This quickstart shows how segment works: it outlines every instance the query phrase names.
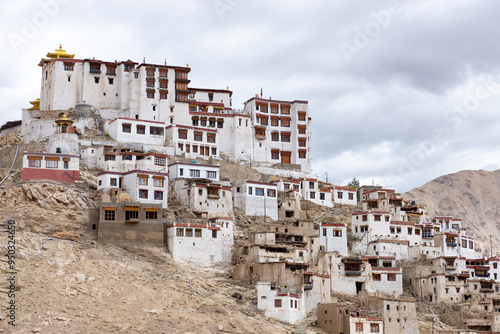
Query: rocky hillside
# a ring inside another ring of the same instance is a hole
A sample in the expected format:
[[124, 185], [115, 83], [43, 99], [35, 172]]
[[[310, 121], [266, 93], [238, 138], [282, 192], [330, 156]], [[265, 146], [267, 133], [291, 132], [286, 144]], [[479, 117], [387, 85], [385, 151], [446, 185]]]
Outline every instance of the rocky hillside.
[[500, 194], [500, 170], [491, 172], [480, 170], [476, 171], [468, 170], [439, 177], [432, 181], [418, 188], [413, 189], [403, 195], [407, 199], [414, 200], [418, 203], [426, 206], [429, 214], [433, 217], [435, 213], [442, 214], [450, 214], [463, 218], [463, 225], [475, 238], [483, 243], [482, 251], [489, 255], [489, 238], [492, 237], [493, 249], [494, 253], [500, 252], [500, 237], [498, 233], [500, 226], [500, 208], [499, 204]]

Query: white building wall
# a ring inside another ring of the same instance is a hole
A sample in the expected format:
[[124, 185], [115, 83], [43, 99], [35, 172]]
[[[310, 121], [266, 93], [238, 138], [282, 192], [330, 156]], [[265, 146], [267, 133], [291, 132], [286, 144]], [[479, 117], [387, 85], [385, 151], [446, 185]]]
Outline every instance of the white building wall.
[[[168, 165], [169, 175], [171, 180], [182, 178], [186, 179], [195, 178], [202, 178], [209, 179], [215, 181], [220, 181], [220, 166], [216, 165], [208, 165], [192, 163], [182, 163], [176, 162]], [[215, 178], [208, 177], [215, 172]]]
[[[300, 321], [306, 317], [305, 302], [302, 291], [297, 295], [291, 295], [288, 293], [285, 295], [278, 295], [279, 289], [271, 290], [271, 283], [263, 282], [257, 282], [257, 306], [259, 310], [264, 310], [265, 316], [284, 322], [291, 324], [294, 324]], [[275, 300], [281, 300], [281, 307], [275, 307]], [[297, 303], [297, 308], [295, 308], [295, 303]], [[290, 306], [292, 302], [293, 307]]]
[[356, 206], [358, 204], [357, 201], [357, 194], [356, 189], [347, 188], [347, 187], [334, 186], [333, 192], [333, 196], [332, 196], [334, 203], [344, 204], [348, 205], [352, 205]]
[[[168, 178], [166, 174], [149, 172], [150, 171], [132, 171], [134, 172], [123, 173], [122, 189], [123, 188], [128, 191], [132, 200], [141, 203], [162, 204], [163, 209], [167, 207], [168, 193]], [[148, 185], [139, 185], [139, 174], [144, 175], [148, 175]], [[155, 186], [153, 176], [159, 176], [164, 178], [163, 186]], [[163, 194], [163, 199], [155, 199], [155, 191], [162, 192]], [[140, 194], [140, 190], [147, 190], [147, 198], [141, 198]]]
[[325, 247], [325, 252], [337, 252], [341, 255], [346, 256], [348, 255], [347, 239], [347, 235], [346, 228], [345, 224], [332, 224], [322, 223], [320, 227], [320, 234], [319, 238], [321, 246]]
[[[125, 143], [137, 143], [153, 145], [163, 146], [165, 142], [165, 122], [158, 122], [142, 120], [138, 120], [127, 118], [116, 118], [108, 124], [107, 130], [111, 138], [112, 138], [118, 142]], [[151, 134], [151, 128], [159, 128], [162, 134]], [[130, 132], [124, 132], [123, 124], [130, 124]], [[138, 126], [144, 127], [145, 133], [141, 135], [138, 131]]]
[[[227, 261], [231, 253], [232, 244], [232, 232], [226, 231], [222, 234], [220, 226], [212, 226], [205, 224], [189, 223], [185, 224], [181, 223], [172, 223], [167, 226], [167, 235], [168, 249], [174, 258], [194, 263], [200, 266], [205, 267], [212, 266], [218, 263]], [[196, 231], [201, 230], [201, 236], [197, 236]], [[187, 230], [191, 230], [193, 235], [189, 236]], [[181, 229], [182, 231], [182, 236], [179, 235]]]
[[[243, 210], [248, 215], [256, 215], [261, 216], [265, 215], [274, 220], [278, 220], [277, 193], [277, 186], [274, 184], [257, 182], [247, 181], [238, 181], [233, 187], [234, 206]], [[263, 195], [257, 195], [257, 189], [263, 189]], [[275, 197], [268, 196], [268, 191], [274, 191]]]

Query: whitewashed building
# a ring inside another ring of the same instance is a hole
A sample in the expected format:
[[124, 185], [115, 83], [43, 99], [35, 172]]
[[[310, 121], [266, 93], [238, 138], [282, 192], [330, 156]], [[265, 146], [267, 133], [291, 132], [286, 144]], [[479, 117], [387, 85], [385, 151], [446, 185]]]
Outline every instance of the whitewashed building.
[[305, 300], [302, 287], [297, 286], [279, 285], [268, 282], [258, 282], [256, 287], [257, 289], [257, 305], [258, 309], [263, 310], [266, 317], [268, 317], [291, 324], [294, 324], [300, 321], [306, 317]]
[[139, 143], [148, 145], [163, 146], [165, 143], [165, 123], [163, 122], [147, 120], [126, 118], [122, 117], [117, 117], [109, 122], [107, 125], [107, 130], [111, 138], [120, 143]]
[[194, 263], [200, 266], [212, 266], [223, 261], [227, 261], [231, 254], [234, 241], [233, 236], [233, 222], [231, 218], [227, 217], [217, 217], [209, 220], [209, 222], [188, 220], [179, 220], [174, 222], [168, 223], [166, 227], [168, 248], [174, 258]]
[[210, 217], [225, 216], [232, 215], [233, 208], [232, 189], [229, 182], [200, 182], [192, 181], [189, 179], [175, 179], [174, 184], [175, 193], [176, 193], [184, 205], [186, 205], [190, 210], [204, 218]]
[[334, 186], [333, 191], [333, 199], [334, 203], [352, 205], [356, 206], [358, 204], [357, 201], [357, 190], [353, 188], [338, 186]]
[[216, 165], [211, 165], [192, 163], [187, 163], [175, 162], [168, 165], [169, 175], [171, 180], [182, 178], [192, 178], [190, 179], [201, 178], [206, 179], [214, 181], [220, 181], [220, 166]]
[[347, 236], [346, 225], [343, 223], [321, 223], [320, 228], [320, 234], [319, 238], [320, 242], [320, 245], [324, 247], [325, 252], [337, 252], [341, 255], [346, 256], [348, 255]]
[[245, 181], [234, 182], [233, 190], [233, 198], [234, 206], [243, 210], [248, 215], [267, 216], [274, 220], [278, 220], [277, 189], [277, 184], [249, 181]]
[[64, 154], [43, 153], [39, 152], [35, 153], [25, 152], [23, 155], [23, 160], [21, 178], [24, 181], [28, 181], [34, 179], [46, 179], [68, 183], [75, 183], [75, 181], [80, 179], [79, 156]]
[[166, 154], [151, 150], [147, 152], [143, 150], [135, 150], [127, 148], [118, 148], [111, 146], [101, 146], [96, 148], [92, 147], [85, 148], [80, 151], [81, 163], [89, 168], [95, 168], [106, 171], [123, 172], [134, 170], [145, 170], [166, 173], [167, 169], [168, 155]]
[[118, 188], [126, 190], [130, 195], [132, 201], [141, 203], [160, 204], [165, 208], [167, 207], [168, 193], [168, 174], [149, 171], [133, 170], [135, 171], [123, 172], [103, 172], [98, 174], [97, 179], [98, 181], [97, 190], [113, 188]]

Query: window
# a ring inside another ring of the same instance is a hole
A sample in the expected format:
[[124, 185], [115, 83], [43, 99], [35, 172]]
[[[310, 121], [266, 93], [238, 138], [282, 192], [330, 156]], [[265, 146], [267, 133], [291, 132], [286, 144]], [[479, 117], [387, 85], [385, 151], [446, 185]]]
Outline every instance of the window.
[[304, 112], [299, 112], [298, 115], [298, 120], [301, 121], [305, 121], [306, 119], [306, 113]]
[[154, 176], [153, 181], [153, 185], [156, 187], [164, 187], [164, 179], [160, 178], [155, 178]]
[[194, 177], [199, 178], [200, 176], [200, 170], [192, 170], [191, 168], [190, 173], [190, 177]]
[[65, 160], [63, 162], [63, 168], [65, 169], [69, 169], [69, 161]]
[[160, 91], [160, 99], [167, 99], [168, 97], [168, 92], [164, 91]]
[[131, 133], [131, 124], [124, 123], [123, 125], [122, 123], [122, 132], [127, 133]]
[[274, 141], [279, 141], [279, 132], [275, 132], [271, 133], [271, 140]]
[[160, 157], [156, 157], [155, 155], [154, 160], [154, 164], [156, 165], [165, 166], [166, 164], [166, 158]]
[[101, 73], [100, 69], [101, 65], [96, 63], [92, 63], [94, 64], [90, 64], [90, 73]]
[[70, 63], [66, 62], [64, 64], [64, 70], [67, 71], [73, 71], [74, 69], [74, 63]]
[[337, 192], [337, 195], [338, 199], [342, 199], [343, 197], [343, 192], [339, 192], [341, 191]]
[[214, 94], [215, 93], [208, 93], [209, 101], [212, 102], [213, 102]]
[[320, 200], [325, 200], [325, 193], [320, 193]]
[[203, 139], [203, 134], [200, 132], [195, 132], [194, 135], [194, 140], [197, 141], [202, 141]]
[[390, 281], [396, 281], [396, 274], [387, 274], [387, 280]]
[[114, 221], [115, 219], [115, 210], [105, 210], [104, 213], [104, 220], [109, 221]]
[[157, 200], [163, 200], [163, 192], [161, 191], [154, 191], [154, 199]]
[[381, 274], [377, 274], [373, 273], [372, 276], [372, 280], [375, 281], [381, 281]]
[[147, 98], [154, 98], [155, 92], [154, 90], [147, 90]]
[[305, 138], [299, 138], [298, 141], [298, 146], [301, 147], [306, 147], [306, 143], [307, 139]]
[[185, 236], [184, 235], [184, 229], [182, 228], [177, 228], [176, 231], [176, 236], [181, 237]]
[[151, 78], [147, 78], [146, 81], [146, 87], [153, 88], [155, 87], [155, 79]]
[[306, 134], [306, 126], [303, 126], [299, 125], [298, 128], [298, 133], [301, 134]]
[[29, 160], [28, 159], [29, 165], [29, 167], [36, 168], [42, 167], [41, 166], [41, 156], [40, 159], [32, 159], [28, 158]]
[[148, 190], [146, 190], [140, 189], [139, 192], [139, 198], [143, 199], [147, 199], [148, 197]]
[[212, 155], [217, 155], [217, 149], [216, 148], [212, 148]]
[[275, 299], [274, 303], [276, 308], [278, 308], [282, 307], [282, 300], [280, 299]]
[[290, 114], [290, 105], [281, 105], [281, 114], [288, 115]]
[[143, 125], [138, 125], [137, 124], [136, 129], [137, 134], [145, 134], [145, 126]]
[[125, 220], [127, 221], [136, 220], [137, 222], [138, 218], [138, 211], [125, 211]]
[[307, 151], [305, 150], [299, 150], [299, 158], [304, 159], [306, 158]]
[[99, 84], [100, 80], [100, 78], [98, 77], [94, 77], [94, 82], [97, 84]]
[[202, 229], [195, 229], [195, 237], [200, 238], [202, 237]]
[[327, 229], [323, 229], [323, 236], [327, 236]]
[[58, 168], [58, 160], [46, 160], [46, 168]]
[[268, 125], [268, 118], [266, 117], [261, 117], [260, 120], [260, 124], [263, 125]]
[[208, 135], [207, 133], [207, 142], [211, 143], [215, 143], [216, 141], [216, 135], [214, 134], [209, 133]]
[[178, 138], [181, 139], [187, 139], [187, 130], [178, 130]]
[[258, 196], [264, 196], [264, 188], [256, 188], [255, 194]]
[[356, 323], [355, 331], [357, 332], [361, 332], [365, 331], [363, 329], [363, 323]]
[[284, 142], [290, 142], [290, 134], [288, 133], [282, 133], [281, 136], [281, 141]]
[[110, 181], [110, 186], [117, 186], [117, 179], [115, 178], [111, 178]]
[[114, 81], [114, 78], [108, 78], [108, 83], [111, 85], [113, 85]]
[[214, 179], [218, 178], [217, 177], [217, 172], [215, 171], [207, 171], [206, 174], [207, 178]]
[[150, 130], [150, 136], [155, 137], [163, 137], [164, 133], [164, 131], [163, 127], [152, 127], [151, 125]]
[[309, 189], [314, 189], [315, 187], [315, 186], [314, 182], [309, 182]]
[[198, 153], [198, 146], [194, 145], [193, 146], [192, 148], [193, 150], [192, 149], [193, 153]]
[[279, 159], [279, 150], [271, 150], [271, 159]]
[[139, 177], [138, 184], [141, 185], [148, 185], [148, 178], [150, 177], [146, 176], [139, 176], [138, 179]]
[[212, 238], [217, 238], [217, 230], [212, 230]]
[[315, 199], [315, 192], [310, 192], [310, 199]]
[[267, 196], [270, 197], [276, 197], [276, 190], [272, 189], [268, 189], [267, 192]]
[[156, 211], [146, 211], [146, 219], [149, 220], [157, 220], [158, 216], [158, 212]]
[[271, 126], [279, 126], [279, 118], [275, 117], [272, 117], [271, 120]]
[[167, 89], [168, 87], [168, 81], [164, 80], [160, 80], [160, 88], [163, 89]]
[[333, 232], [333, 236], [336, 237], [342, 237], [342, 230], [336, 229], [334, 229]]
[[154, 76], [155, 70], [155, 68], [152, 68], [150, 67], [146, 69], [146, 73], [148, 77], [150, 77]]
[[370, 326], [370, 332], [373, 333], [379, 333], [379, 324], [377, 324], [371, 323]]
[[469, 241], [469, 249], [473, 249], [473, 241]]
[[415, 235], [420, 235], [420, 229], [415, 229]]
[[281, 126], [284, 127], [290, 127], [290, 119], [288, 118], [282, 118], [281, 121]]
[[252, 195], [252, 189], [253, 191], [252, 187], [249, 187], [248, 190], [248, 194], [251, 195]]
[[374, 221], [381, 221], [381, 215], [374, 215]]

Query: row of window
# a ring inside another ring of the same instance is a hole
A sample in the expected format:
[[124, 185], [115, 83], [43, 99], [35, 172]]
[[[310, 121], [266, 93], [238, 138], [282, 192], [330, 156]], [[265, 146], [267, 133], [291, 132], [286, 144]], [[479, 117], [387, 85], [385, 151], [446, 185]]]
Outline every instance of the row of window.
[[192, 125], [195, 126], [205, 126], [212, 127], [223, 128], [223, 126], [224, 120], [219, 118], [217, 121], [214, 119], [208, 119], [208, 123], [206, 117], [201, 117], [201, 119], [200, 119], [197, 117], [193, 117], [192, 120]]
[[[216, 141], [216, 133], [206, 133], [206, 141], [210, 143], [215, 143]], [[187, 139], [188, 135], [188, 131], [183, 129], [179, 129], [178, 132], [178, 138], [181, 139]], [[203, 141], [203, 132], [194, 131], [194, 140], [197, 141]]]
[[[372, 280], [375, 281], [381, 281], [382, 275], [382, 274], [380, 274], [372, 273]], [[393, 273], [389, 274], [383, 274], [386, 275], [387, 277], [387, 281], [396, 281], [396, 274], [392, 274]]]
[[[267, 103], [256, 103], [256, 110], [258, 110], [263, 113], [267, 113], [269, 109], [269, 107]], [[290, 113], [290, 105], [282, 105], [281, 108], [281, 114], [289, 115]], [[279, 106], [275, 104], [271, 104], [271, 113], [274, 114], [278, 114], [279, 112]]]
[[[257, 117], [257, 124], [264, 125], [262, 126], [269, 125], [268, 118], [266, 117]], [[281, 121], [281, 127], [290, 127], [290, 119], [288, 118], [282, 118]], [[280, 126], [279, 123], [280, 119], [276, 118], [271, 118], [271, 126]]]
[[213, 155], [217, 155], [217, 148], [215, 147], [201, 146], [184, 143], [178, 143], [178, 148], [181, 152], [190, 153], [197, 153], [198, 155], [198, 147], [199, 149], [199, 154], [202, 155], [208, 156]]
[[[114, 210], [105, 210], [104, 213], [104, 220], [107, 221], [115, 221], [116, 219], [116, 211]], [[138, 220], [138, 215], [139, 211], [126, 211], [126, 215], [125, 219], [128, 221], [133, 220]], [[156, 211], [147, 211], [146, 210], [145, 215], [146, 220], [157, 220], [158, 218], [158, 212]]]
[[[277, 160], [280, 159], [280, 152], [281, 151], [272, 149], [271, 152], [271, 159]], [[307, 150], [299, 150], [298, 153], [298, 157], [302, 159], [306, 158], [307, 152]], [[285, 190], [289, 188], [286, 188], [287, 185], [285, 185]], [[295, 189], [298, 189], [298, 185], [297, 188]]]
[[[33, 168], [41, 168], [41, 160], [28, 159], [28, 167]], [[46, 160], [45, 167], [46, 168], [52, 168], [57, 169], [59, 165], [59, 161], [57, 160]], [[65, 169], [69, 169], [69, 161], [63, 161], [63, 168]]]
[[[255, 195], [258, 196], [264, 196], [265, 192], [265, 189], [263, 188], [259, 188], [255, 187]], [[276, 197], [276, 190], [274, 189], [267, 189], [267, 197]], [[253, 187], [248, 187], [248, 193], [249, 195], [253, 195], [254, 189]], [[240, 187], [237, 187], [236, 191], [238, 192], [242, 191]]]
[[[149, 128], [149, 132], [150, 136], [155, 137], [163, 137], [164, 135], [164, 128], [162, 127], [156, 127], [150, 126]], [[125, 133], [131, 133], [132, 131], [132, 124], [128, 123], [123, 123], [122, 126], [122, 132]], [[146, 133], [146, 126], [137, 124], [136, 127], [136, 134], [141, 134], [141, 135]]]
[[[337, 192], [337, 198], [339, 199], [343, 199], [343, 192], [339, 192], [341, 191]], [[354, 200], [354, 194], [352, 193], [348, 193], [348, 199], [350, 200]]]
[[[149, 181], [149, 177], [147, 176], [138, 176], [138, 184], [147, 186]], [[153, 186], [156, 187], [164, 187], [164, 179], [157, 178], [153, 178]], [[113, 180], [112, 178], [111, 180]]]
[[[294, 308], [297, 309], [298, 307], [298, 301], [296, 300], [290, 299], [290, 308]], [[276, 309], [277, 308], [281, 308], [282, 306], [282, 299], [275, 299], [274, 301]]]
[[[338, 229], [333, 229], [333, 236], [336, 237], [342, 237], [342, 230]], [[323, 228], [323, 236], [327, 236], [327, 230], [329, 230], [325, 228], [324, 230]]]
[[[379, 324], [375, 323], [370, 323], [370, 333], [378, 333], [380, 332], [380, 328]], [[363, 323], [356, 323], [355, 330], [357, 332], [365, 333], [364, 332], [364, 330]]]
[[[176, 228], [176, 236], [179, 237], [189, 237], [202, 238], [202, 234], [203, 230], [202, 229], [182, 228]], [[212, 230], [212, 238], [217, 238], [217, 230]], [[193, 233], [193, 229], [194, 231], [194, 236]]]
[[[139, 198], [144, 199], [148, 199], [149, 197], [149, 191], [145, 189], [139, 189]], [[156, 191], [155, 189], [154, 194], [154, 200], [163, 200], [163, 191]]]
[[[147, 98], [155, 98], [155, 90], [151, 89], [146, 89], [146, 94]], [[160, 99], [167, 99], [168, 97], [168, 91], [166, 90], [161, 90], [159, 91], [160, 95]], [[177, 98], [177, 93], [176, 95], [176, 100]]]
[[[154, 160], [154, 164], [160, 166], [166, 166], [166, 158], [160, 157], [156, 157], [155, 155]], [[134, 155], [130, 154], [124, 154], [126, 155], [122, 155], [122, 160], [125, 160], [132, 161]], [[116, 161], [116, 155], [105, 155], [105, 161]], [[136, 160], [140, 160], [144, 158], [143, 156], [136, 156]]]
[[[201, 171], [196, 169], [190, 169], [189, 172], [189, 176], [193, 178], [201, 178]], [[216, 179], [217, 177], [217, 172], [215, 171], [205, 171], [205, 178], [212, 179]], [[185, 169], [181, 168], [179, 170], [179, 176], [184, 176], [184, 170]]]

